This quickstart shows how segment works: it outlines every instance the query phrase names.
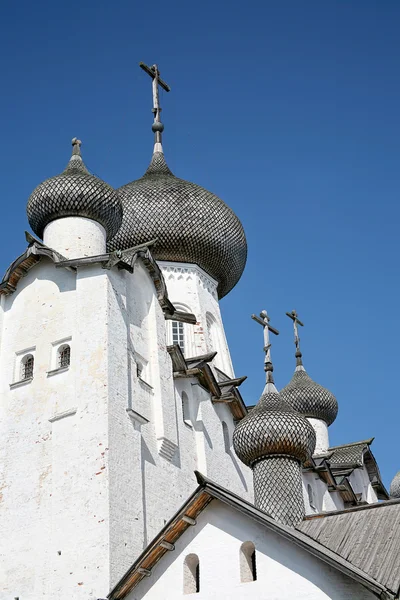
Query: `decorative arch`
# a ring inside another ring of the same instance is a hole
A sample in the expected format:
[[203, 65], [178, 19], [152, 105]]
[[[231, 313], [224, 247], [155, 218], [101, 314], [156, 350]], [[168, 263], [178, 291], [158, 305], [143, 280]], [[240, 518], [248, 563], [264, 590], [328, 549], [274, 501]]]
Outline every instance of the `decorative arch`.
[[256, 552], [254, 543], [250, 541], [246, 541], [241, 545], [240, 550], [240, 575], [242, 583], [254, 581], [257, 579], [256, 560]]
[[190, 554], [185, 557], [183, 568], [183, 593], [187, 594], [200, 593], [200, 572], [199, 557], [195, 554]]

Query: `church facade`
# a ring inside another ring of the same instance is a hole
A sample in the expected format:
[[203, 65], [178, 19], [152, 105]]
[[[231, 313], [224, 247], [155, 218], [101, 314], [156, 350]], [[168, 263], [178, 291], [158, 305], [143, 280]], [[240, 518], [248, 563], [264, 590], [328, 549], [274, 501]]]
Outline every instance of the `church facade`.
[[277, 334], [265, 310], [253, 318], [264, 330], [266, 384], [256, 407], [246, 407], [239, 391], [245, 376], [235, 376], [218, 303], [238, 282], [246, 264], [247, 244], [241, 221], [223, 201], [200, 186], [176, 177], [169, 169], [163, 152], [158, 87], [169, 89], [156, 68], [140, 64], [153, 81], [155, 151], [145, 175], [117, 190], [88, 172], [81, 155], [81, 141], [72, 139], [72, 155], [63, 173], [42, 182], [28, 198], [27, 215], [35, 236], [27, 233], [27, 248], [8, 268], [0, 285], [0, 433], [0, 600], [174, 599], [191, 594], [200, 599], [223, 598], [290, 599], [297, 598], [397, 598], [400, 584], [399, 534], [400, 476], [393, 481], [390, 500], [371, 449], [372, 439], [330, 447], [328, 426], [335, 420], [339, 406], [333, 394], [310, 378], [303, 364], [298, 328], [303, 325], [295, 311], [288, 313], [295, 331], [296, 361], [293, 379], [279, 393], [274, 384], [270, 334]]

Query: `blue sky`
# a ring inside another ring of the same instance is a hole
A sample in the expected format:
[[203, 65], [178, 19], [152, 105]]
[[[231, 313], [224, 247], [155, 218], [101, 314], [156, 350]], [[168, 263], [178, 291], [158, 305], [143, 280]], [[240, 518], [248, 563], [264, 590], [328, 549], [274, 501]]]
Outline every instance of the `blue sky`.
[[158, 63], [163, 78], [171, 85], [172, 93], [160, 95], [165, 127], [164, 148], [171, 169], [182, 178], [192, 180], [220, 195], [237, 213], [245, 226], [249, 248], [248, 264], [239, 285], [220, 303], [237, 374], [249, 376], [241, 390], [248, 404], [257, 402], [263, 387], [262, 332], [249, 315], [266, 307], [281, 334], [272, 345], [277, 387], [287, 384], [294, 368], [292, 329], [285, 312], [296, 308], [305, 325], [301, 332], [304, 361], [310, 376], [336, 393], [340, 414], [331, 429], [332, 445], [376, 436], [373, 446], [386, 485], [400, 466], [397, 442], [399, 411], [398, 386], [400, 318], [396, 308], [399, 296], [399, 254], [400, 48], [398, 32], [400, 5], [397, 1], [256, 1], [223, 3], [209, 0], [140, 3], [129, 1], [68, 3], [23, 1], [4, 4], [0, 26], [1, 117], [0, 186], [2, 210], [1, 262], [3, 271], [25, 247], [24, 230], [28, 228], [25, 212], [27, 197], [40, 181], [61, 171], [69, 157], [71, 137], [83, 139], [82, 151], [88, 168], [116, 187], [142, 175], [152, 152], [151, 84], [137, 62]]

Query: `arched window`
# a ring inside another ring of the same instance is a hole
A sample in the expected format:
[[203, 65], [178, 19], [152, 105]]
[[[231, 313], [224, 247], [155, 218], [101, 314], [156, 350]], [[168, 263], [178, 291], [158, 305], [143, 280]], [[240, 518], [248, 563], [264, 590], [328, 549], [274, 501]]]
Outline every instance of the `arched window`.
[[200, 592], [200, 576], [199, 559], [196, 554], [189, 554], [185, 559], [183, 569], [183, 594], [189, 594], [196, 593]]
[[28, 379], [33, 378], [34, 362], [34, 358], [32, 354], [27, 354], [22, 358], [21, 363], [21, 373], [20, 371], [21, 380], [25, 380]]
[[225, 452], [230, 453], [231, 445], [229, 430], [227, 425], [223, 420], [222, 425], [223, 434], [224, 442]]
[[183, 420], [185, 424], [191, 427], [192, 427], [191, 417], [190, 416], [190, 412], [189, 399], [187, 394], [183, 391], [181, 396], [182, 406], [182, 410]]
[[257, 579], [256, 562], [256, 553], [254, 543], [249, 541], [245, 541], [241, 546], [240, 551], [240, 574], [242, 583], [247, 582], [255, 581]]
[[71, 350], [69, 345], [68, 344], [64, 344], [59, 347], [58, 352], [58, 366], [59, 368], [68, 367], [70, 364]]
[[313, 490], [311, 485], [309, 483], [307, 486], [307, 490], [309, 501], [310, 507], [315, 511], [317, 510], [316, 507], [315, 503]]

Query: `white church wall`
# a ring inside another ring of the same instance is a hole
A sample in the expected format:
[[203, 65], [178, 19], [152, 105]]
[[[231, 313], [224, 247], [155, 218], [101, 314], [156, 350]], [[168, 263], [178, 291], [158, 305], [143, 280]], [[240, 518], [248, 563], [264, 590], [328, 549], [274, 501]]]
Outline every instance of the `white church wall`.
[[[187, 530], [175, 544], [175, 550], [166, 554], [154, 567], [150, 576], [142, 580], [127, 596], [127, 600], [173, 600], [184, 597], [184, 563], [188, 555], [198, 556], [200, 591], [192, 597], [201, 600], [209, 600], [225, 598], [243, 600], [247, 599], [268, 600], [322, 600], [371, 600], [376, 597], [362, 586], [307, 552], [219, 501], [213, 500], [211, 504], [199, 517], [196, 525]], [[253, 542], [256, 550], [256, 581], [241, 582], [241, 569], [240, 550], [244, 542]]]
[[324, 420], [312, 418], [308, 418], [309, 423], [311, 424], [314, 429], [316, 435], [316, 439], [315, 454], [321, 454], [327, 451], [329, 447], [329, 436], [328, 427]]
[[[217, 282], [198, 266], [193, 264], [159, 261], [158, 263], [164, 275], [170, 299], [173, 303], [185, 305], [197, 318], [197, 323], [193, 328], [194, 347], [186, 353], [186, 357], [200, 355], [215, 349], [218, 353], [213, 361], [215, 365], [229, 376], [233, 377], [234, 373], [222, 321], [217, 292]], [[210, 326], [211, 322], [214, 326], [212, 333]]]
[[318, 477], [315, 473], [309, 472], [303, 472], [302, 478], [303, 480], [303, 493], [306, 515], [337, 510], [342, 510], [344, 507], [344, 503], [339, 493], [335, 492], [330, 492], [325, 482]]
[[372, 486], [369, 478], [368, 473], [365, 467], [354, 470], [350, 475], [349, 480], [356, 494], [361, 494], [361, 500], [370, 503], [378, 502], [378, 498]]
[[104, 227], [94, 220], [82, 217], [66, 217], [50, 222], [45, 228], [43, 238], [44, 244], [57, 251], [64, 256], [69, 259], [100, 255], [106, 253], [106, 233]]
[[[104, 561], [108, 562], [107, 484], [100, 444], [106, 441], [104, 384], [98, 382], [98, 373], [103, 371], [105, 336], [98, 323], [105, 320], [104, 271], [84, 281], [69, 271], [56, 269], [50, 261], [42, 260], [21, 280], [15, 293], [3, 300], [4, 315], [1, 336], [0, 368], [1, 376], [0, 460], [1, 482], [1, 538], [0, 599], [19, 597], [28, 600], [66, 596], [72, 599], [94, 595], [108, 584], [109, 578], [104, 569]], [[11, 388], [18, 353], [34, 347], [34, 370], [32, 382]], [[54, 343], [71, 337], [71, 363], [68, 369], [50, 375]]]

